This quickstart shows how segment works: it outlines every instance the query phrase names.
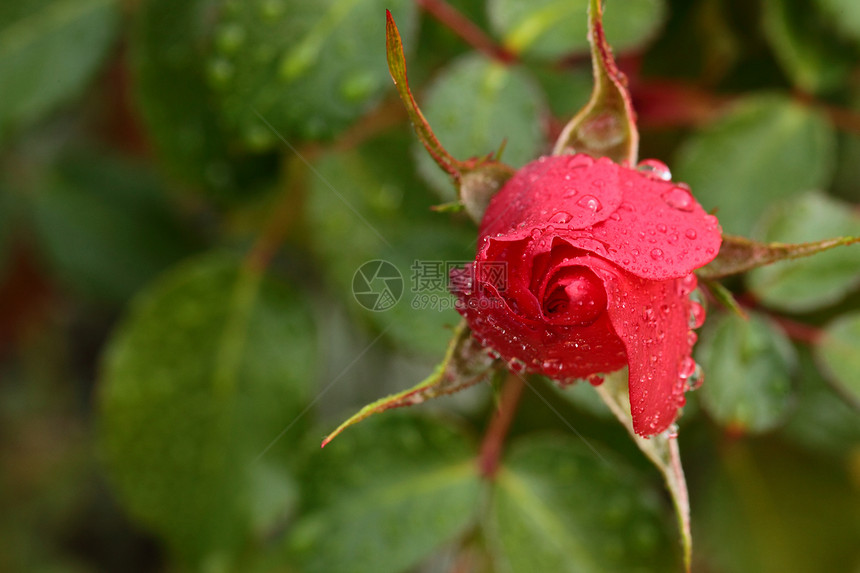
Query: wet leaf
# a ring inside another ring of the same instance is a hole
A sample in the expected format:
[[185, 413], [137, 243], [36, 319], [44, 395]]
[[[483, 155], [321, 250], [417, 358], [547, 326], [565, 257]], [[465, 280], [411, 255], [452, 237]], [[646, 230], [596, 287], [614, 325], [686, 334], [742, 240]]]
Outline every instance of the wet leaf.
[[555, 144], [553, 154], [574, 153], [587, 153], [595, 157], [607, 157], [620, 164], [635, 165], [637, 161], [639, 137], [635, 117], [625, 77], [617, 67], [610, 47], [606, 40], [602, 23], [602, 10], [600, 0], [590, 0], [588, 20], [594, 83], [591, 99], [565, 127]]
[[462, 433], [443, 423], [411, 415], [392, 414], [360, 425], [322, 451], [316, 450], [302, 474], [303, 513], [287, 539], [287, 552], [292, 563], [298, 562], [306, 573], [345, 573], [357, 571], [396, 573], [413, 568], [441, 545], [452, 540], [476, 520], [481, 496], [474, 447]]
[[855, 312], [845, 314], [828, 325], [816, 346], [816, 356], [823, 369], [835, 384], [837, 388], [855, 408], [860, 409], [860, 313]]
[[3, 94], [0, 106], [0, 142], [15, 130], [35, 122], [58, 105], [79, 95], [104, 59], [117, 31], [119, 20], [118, 5], [114, 0], [21, 0], [3, 3], [0, 7], [0, 84]]
[[765, 0], [762, 17], [765, 35], [779, 62], [795, 85], [805, 92], [816, 93], [832, 91], [843, 86], [858, 54], [852, 54], [851, 47], [840, 41], [816, 7], [816, 0], [785, 2], [778, 0]]
[[750, 313], [748, 321], [731, 313], [713, 318], [706, 324], [696, 349], [696, 356], [705, 373], [705, 380], [698, 394], [704, 409], [718, 422], [732, 432], [757, 433], [768, 431], [783, 422], [792, 404], [791, 380], [796, 364], [795, 352], [786, 335], [767, 319], [758, 313]]
[[[497, 476], [486, 526], [490, 550], [499, 569], [513, 573], [540, 571], [566, 572], [645, 571], [671, 571], [679, 569], [677, 552], [669, 538], [659, 498], [635, 473], [610, 460], [601, 458], [571, 439], [533, 438], [514, 444]], [[588, 488], [576, 487], [580, 482], [589, 484]]]
[[768, 94], [748, 97], [742, 100], [726, 115], [688, 140], [680, 149], [674, 169], [675, 180], [688, 183], [705, 210], [715, 209], [725, 233], [749, 236], [757, 220], [773, 202], [805, 191], [826, 188], [832, 176], [835, 145], [833, 129], [824, 117], [818, 113], [781, 95]]
[[251, 155], [245, 149], [236, 146], [218, 118], [218, 110], [208, 83], [205, 63], [208, 58], [208, 47], [213, 44], [214, 23], [208, 16], [223, 8], [226, 0], [190, 0], [179, 3], [169, 0], [148, 0], [139, 6], [131, 39], [131, 62], [135, 75], [136, 97], [150, 137], [162, 162], [174, 173], [191, 183], [216, 192], [222, 197], [248, 197], [252, 191], [271, 182], [277, 172], [277, 163], [272, 157]]
[[[850, 246], [846, 248], [837, 248], [795, 261], [781, 262], [754, 270], [747, 275], [747, 284], [754, 294], [765, 304], [774, 308], [796, 312], [812, 310], [835, 302], [860, 285], [860, 246]], [[845, 246], [860, 241], [860, 213], [853, 211], [852, 206], [830, 198], [820, 193], [809, 193], [796, 198], [771, 210], [764, 220], [762, 236], [766, 241], [798, 243], [802, 241], [813, 241], [827, 237], [843, 237]]]
[[[507, 49], [522, 56], [546, 59], [556, 59], [572, 53], [584, 53], [588, 51], [587, 30], [587, 20], [588, 0], [542, 0], [530, 2], [519, 2], [515, 0], [490, 0], [487, 8], [491, 24]], [[662, 24], [666, 10], [664, 0], [627, 0], [623, 4], [610, 2], [606, 8], [605, 26], [607, 38], [616, 51], [623, 52], [640, 48], [654, 37]]]
[[194, 246], [192, 235], [184, 229], [169, 204], [164, 183], [142, 166], [88, 152], [76, 152], [63, 158], [33, 194], [36, 231], [52, 270], [65, 282], [86, 295], [116, 303], [123, 302], [168, 266], [191, 253]]
[[[455, 298], [447, 290], [448, 277], [446, 268], [456, 262], [464, 263], [474, 258], [474, 228], [465, 217], [459, 220], [433, 213], [429, 207], [439, 201], [416, 177], [409, 158], [408, 133], [401, 132], [373, 140], [350, 152], [324, 154], [314, 165], [315, 173], [307, 173], [305, 177], [309, 192], [307, 212], [310, 223], [312, 246], [325, 264], [321, 267], [335, 294], [358, 319], [372, 325], [400, 348], [437, 358], [444, 352], [451, 335], [451, 328], [460, 323], [460, 317], [453, 307]], [[353, 281], [361, 265], [376, 260], [391, 262], [402, 281], [400, 298], [374, 310], [353, 295]]]
[[[490, 60], [480, 54], [472, 53], [458, 59], [441, 71], [427, 90], [423, 105], [424, 113], [442, 145], [455, 157], [467, 158], [492, 156], [504, 145], [501, 161], [518, 168], [536, 157], [544, 146], [541, 119], [545, 109], [542, 95], [533, 80], [523, 68], [510, 66]], [[444, 200], [452, 200], [457, 196], [450, 179], [434, 162], [424, 149], [415, 147], [419, 172]]]
[[210, 256], [190, 261], [168, 273], [140, 294], [108, 345], [102, 370], [99, 422], [103, 454], [120, 501], [134, 518], [164, 539], [172, 550], [190, 564], [209, 559], [229, 563], [266, 518], [253, 512], [254, 507], [277, 505], [282, 512], [291, 498], [278, 488], [262, 488], [260, 483], [275, 479], [284, 484], [290, 479], [285, 463], [290, 453], [285, 442], [266, 448], [285, 426], [293, 422], [309, 396], [315, 368], [315, 339], [305, 300], [295, 292], [241, 268], [231, 257]]
[[[279, 144], [276, 133], [290, 140], [328, 139], [334, 137], [370, 109], [388, 87], [388, 74], [385, 67], [385, 9], [390, 9], [404, 28], [411, 30], [416, 22], [415, 4], [406, 0], [270, 0], [262, 2], [227, 1], [216, 26], [214, 48], [207, 61], [208, 82], [218, 97], [221, 115], [247, 146], [257, 149], [270, 148]], [[261, 114], [272, 126], [272, 130], [260, 125], [256, 113]]]
[[323, 448], [345, 429], [375, 414], [394, 408], [415, 405], [440, 396], [455, 393], [486, 379], [493, 373], [496, 361], [489, 357], [484, 348], [473, 339], [465, 322], [461, 322], [456, 334], [450, 343], [445, 357], [430, 376], [417, 385], [409, 389], [380, 399], [364, 407], [344, 422], [325, 438], [322, 444]]

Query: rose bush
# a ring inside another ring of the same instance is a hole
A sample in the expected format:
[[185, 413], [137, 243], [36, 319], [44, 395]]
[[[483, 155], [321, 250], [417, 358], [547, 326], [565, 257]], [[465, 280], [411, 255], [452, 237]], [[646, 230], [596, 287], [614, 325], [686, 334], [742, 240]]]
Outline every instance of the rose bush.
[[[705, 310], [689, 296], [698, 283], [693, 271], [715, 258], [721, 243], [721, 229], [715, 216], [706, 213], [683, 184], [671, 183], [669, 171], [656, 162], [642, 162], [639, 170], [621, 166], [610, 161], [579, 154], [539, 158], [519, 170], [492, 199], [481, 221], [476, 262], [453, 273], [452, 284], [460, 284], [458, 306], [478, 341], [503, 357], [514, 370], [543, 374], [566, 383], [586, 376], [598, 384], [598, 375], [629, 367], [629, 389], [634, 429], [639, 435], [652, 435], [666, 430], [685, 401], [684, 392], [697, 367], [690, 354], [697, 335], [690, 329], [701, 325]], [[505, 263], [505, 272], [500, 272], [498, 263]]]

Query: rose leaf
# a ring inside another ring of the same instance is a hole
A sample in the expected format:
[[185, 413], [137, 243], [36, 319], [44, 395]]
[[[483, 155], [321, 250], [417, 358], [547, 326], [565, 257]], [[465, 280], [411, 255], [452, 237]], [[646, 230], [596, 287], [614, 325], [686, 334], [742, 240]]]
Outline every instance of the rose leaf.
[[841, 316], [828, 325], [815, 348], [817, 360], [823, 370], [841, 393], [855, 408], [860, 409], [860, 358], [860, 313], [856, 312]]

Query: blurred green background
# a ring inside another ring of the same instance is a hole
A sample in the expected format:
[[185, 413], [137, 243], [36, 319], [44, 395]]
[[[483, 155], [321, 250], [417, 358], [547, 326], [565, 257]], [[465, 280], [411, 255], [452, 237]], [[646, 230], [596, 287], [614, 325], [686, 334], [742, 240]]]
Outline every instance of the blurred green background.
[[[435, 214], [428, 207], [453, 199], [452, 186], [418, 145], [388, 77], [384, 47], [385, 8], [391, 9], [403, 36], [412, 88], [442, 143], [458, 158], [487, 154], [507, 140], [503, 160], [517, 167], [547, 151], [564, 123], [587, 100], [591, 87], [584, 0], [125, 0], [3, 0], [0, 17], [0, 572], [197, 571], [375, 572], [680, 571], [678, 533], [658, 475], [584, 383], [562, 392], [543, 382], [526, 391], [497, 480], [481, 480], [473, 460], [495, 400], [491, 385], [363, 422], [320, 451], [320, 439], [364, 403], [422, 380], [440, 359], [458, 318], [444, 289], [418, 293], [410, 281], [414, 261], [464, 261], [473, 257], [475, 229], [463, 215]], [[641, 157], [660, 158], [719, 216], [725, 232], [787, 243], [860, 233], [860, 4], [854, 0], [607, 0], [607, 35], [630, 82], [641, 131]], [[746, 322], [712, 303], [695, 355], [707, 374], [702, 389], [689, 394], [679, 438], [690, 487], [696, 573], [860, 572], [860, 247], [853, 246], [797, 262], [776, 264], [725, 282], [751, 316]], [[374, 258], [393, 262], [405, 278], [405, 295], [392, 310], [370, 313], [351, 294], [354, 272]]]

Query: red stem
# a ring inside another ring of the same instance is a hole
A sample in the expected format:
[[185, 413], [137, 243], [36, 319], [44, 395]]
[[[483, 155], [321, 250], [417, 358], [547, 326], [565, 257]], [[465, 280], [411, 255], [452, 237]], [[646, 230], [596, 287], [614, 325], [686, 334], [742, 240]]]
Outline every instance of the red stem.
[[516, 56], [505, 48], [498, 45], [477, 26], [453, 7], [443, 0], [416, 0], [416, 4], [422, 8], [451, 30], [472, 47], [488, 56], [505, 64], [510, 64], [516, 61]]
[[488, 479], [492, 479], [498, 470], [504, 443], [517, 409], [525, 383], [521, 377], [515, 374], [510, 374], [506, 380], [502, 391], [498, 408], [490, 422], [484, 437], [479, 456], [479, 467], [482, 476]]

